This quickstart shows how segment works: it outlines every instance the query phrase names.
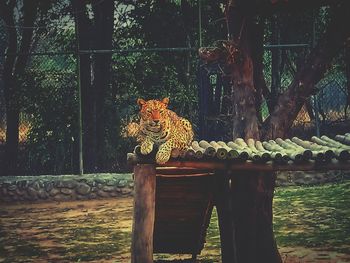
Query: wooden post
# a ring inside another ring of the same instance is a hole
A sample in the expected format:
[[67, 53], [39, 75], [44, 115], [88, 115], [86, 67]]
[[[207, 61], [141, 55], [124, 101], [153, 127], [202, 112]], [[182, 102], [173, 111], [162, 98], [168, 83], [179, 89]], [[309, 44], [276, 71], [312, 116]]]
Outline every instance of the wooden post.
[[132, 234], [131, 261], [133, 263], [153, 263], [153, 237], [155, 214], [155, 197], [156, 175], [155, 165], [151, 164], [139, 164], [134, 166], [134, 210]]
[[219, 227], [220, 233], [221, 253], [222, 263], [238, 263], [236, 253], [235, 230], [233, 218], [231, 196], [229, 178], [226, 170], [218, 170], [215, 172], [216, 180], [216, 186], [214, 198], [215, 205], [217, 210]]

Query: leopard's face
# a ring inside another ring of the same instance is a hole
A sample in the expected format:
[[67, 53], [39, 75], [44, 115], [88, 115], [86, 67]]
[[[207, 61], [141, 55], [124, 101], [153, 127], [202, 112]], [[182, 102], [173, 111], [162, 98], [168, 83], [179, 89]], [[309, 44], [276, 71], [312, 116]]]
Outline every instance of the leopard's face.
[[164, 99], [160, 101], [158, 100], [150, 100], [146, 101], [142, 99], [138, 99], [138, 104], [140, 107], [140, 117], [143, 123], [149, 131], [153, 132], [157, 132], [161, 130], [165, 126], [168, 121], [169, 117], [167, 112], [167, 108], [169, 100], [168, 98], [164, 98]]

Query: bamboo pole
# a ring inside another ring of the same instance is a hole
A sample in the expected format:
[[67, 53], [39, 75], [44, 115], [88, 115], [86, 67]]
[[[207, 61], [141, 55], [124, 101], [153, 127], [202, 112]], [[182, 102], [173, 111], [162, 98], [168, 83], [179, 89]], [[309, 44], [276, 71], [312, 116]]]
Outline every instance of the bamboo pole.
[[236, 151], [239, 153], [239, 160], [244, 161], [246, 161], [249, 157], [249, 153], [243, 148], [239, 145], [231, 141], [230, 140], [227, 144], [227, 146]]
[[312, 158], [313, 155], [311, 151], [312, 150], [306, 149], [303, 147], [297, 144], [289, 139], [286, 139], [285, 142], [291, 145], [296, 150], [303, 154], [303, 155], [305, 159], [306, 160], [310, 160], [308, 159]]
[[206, 150], [199, 146], [199, 145], [197, 141], [193, 141], [192, 144], [192, 148], [195, 152], [195, 157], [198, 159], [202, 159], [205, 152], [205, 151]]
[[256, 144], [254, 139], [251, 138], [247, 140], [247, 144], [250, 149], [251, 149], [254, 154], [259, 156], [259, 158], [255, 161], [259, 161], [263, 163], [264, 163], [270, 160], [271, 156], [265, 151], [260, 151], [256, 148]]
[[277, 138], [276, 141], [270, 140], [269, 142], [273, 144], [279, 145], [284, 150], [283, 152], [292, 160], [297, 163], [301, 163], [301, 162], [305, 161], [304, 156], [299, 152], [294, 149], [294, 147], [284, 141], [280, 138]]
[[327, 142], [329, 142], [329, 145], [333, 145], [339, 148], [346, 149], [346, 150], [350, 150], [350, 146], [345, 144], [343, 144], [326, 136], [324, 135], [320, 137], [322, 138], [321, 139]]
[[350, 155], [349, 151], [345, 148], [343, 148], [343, 145], [337, 142], [334, 145], [334, 140], [332, 141], [326, 139], [325, 141], [326, 136], [322, 136], [321, 138], [314, 136], [310, 139], [314, 142], [325, 147], [327, 147], [327, 149], [333, 151], [333, 152], [337, 159], [341, 161], [345, 161], [350, 159]]
[[273, 144], [265, 141], [263, 142], [262, 143], [263, 147], [271, 152], [271, 157], [276, 160], [277, 164], [278, 163], [284, 164], [287, 163], [290, 158], [288, 156], [285, 152], [284, 148], [283, 148], [277, 144]]
[[214, 141], [211, 141], [210, 144], [214, 148], [216, 152], [216, 156], [217, 158], [222, 160], [227, 158], [228, 153], [226, 149]]
[[238, 151], [231, 148], [224, 142], [223, 141], [219, 141], [216, 143], [222, 147], [227, 150], [227, 158], [230, 159], [238, 159], [240, 155]]
[[349, 136], [343, 135], [336, 135], [335, 137], [335, 141], [336, 140], [344, 144], [349, 145], [350, 145], [350, 134]]
[[216, 154], [215, 148], [210, 145], [207, 141], [203, 140], [202, 140], [199, 142], [199, 146], [205, 149], [205, 155], [206, 155], [210, 157], [214, 157]]
[[302, 140], [296, 137], [293, 137], [291, 140], [295, 143], [307, 149], [311, 149], [310, 150], [312, 153], [312, 159], [322, 162], [330, 162], [334, 155], [333, 151], [332, 151], [325, 147], [321, 145], [319, 145], [313, 142], [307, 141]]
[[245, 141], [241, 138], [236, 138], [234, 142], [242, 148], [242, 150], [246, 151], [248, 154], [250, 159], [254, 162], [259, 162], [261, 161], [261, 157], [252, 150]]

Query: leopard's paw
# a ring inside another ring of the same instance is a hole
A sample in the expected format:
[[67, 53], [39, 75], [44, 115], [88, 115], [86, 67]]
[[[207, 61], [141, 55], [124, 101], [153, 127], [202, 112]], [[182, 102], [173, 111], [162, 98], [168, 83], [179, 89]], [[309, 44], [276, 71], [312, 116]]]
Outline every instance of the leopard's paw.
[[170, 151], [159, 150], [156, 155], [156, 162], [159, 164], [163, 164], [170, 160], [171, 153]]
[[141, 154], [146, 155], [151, 153], [153, 149], [153, 144], [149, 143], [142, 143], [141, 146]]

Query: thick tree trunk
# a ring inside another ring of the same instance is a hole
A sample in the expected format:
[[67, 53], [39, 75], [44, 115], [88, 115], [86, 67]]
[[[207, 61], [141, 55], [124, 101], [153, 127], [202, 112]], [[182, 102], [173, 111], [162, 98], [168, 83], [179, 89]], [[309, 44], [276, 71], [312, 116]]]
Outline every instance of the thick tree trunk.
[[[275, 242], [272, 225], [272, 202], [275, 179], [274, 174], [270, 173], [264, 174], [245, 174], [237, 173], [230, 176], [229, 196], [230, 200], [228, 203], [229, 211], [222, 209], [221, 213], [227, 213], [232, 214], [231, 224], [220, 219], [228, 231], [232, 231], [232, 238], [226, 233], [224, 237], [229, 241], [227, 246], [233, 246], [234, 250], [229, 254], [223, 254], [227, 260], [222, 262], [245, 262], [249, 263], [262, 262], [278, 263], [282, 262]], [[259, 131], [256, 106], [261, 103], [261, 96], [264, 84], [262, 76], [262, 33], [260, 28], [260, 37], [255, 33], [258, 28], [254, 28], [252, 17], [248, 12], [249, 8], [243, 4], [241, 6], [228, 4], [226, 11], [230, 35], [236, 44], [238, 42], [239, 55], [237, 60], [230, 66], [231, 70], [233, 97], [233, 137], [242, 137], [259, 139]], [[260, 38], [260, 47], [256, 41]], [[258, 86], [256, 91], [254, 84]], [[257, 102], [254, 98], [258, 96]]]
[[[281, 86], [280, 66], [281, 60], [281, 50], [278, 48], [273, 48], [271, 51], [272, 55], [271, 70], [271, 93], [269, 99], [269, 106], [270, 112], [272, 112], [276, 105], [277, 101], [278, 94], [280, 90]], [[272, 44], [276, 45], [280, 44], [280, 35], [279, 20], [277, 15], [272, 16]]]
[[254, 31], [252, 26], [252, 29], [250, 33], [252, 41], [252, 53], [254, 80], [254, 86], [256, 91], [255, 93], [256, 107], [257, 117], [260, 123], [262, 123], [262, 114], [261, 109], [263, 97], [268, 100], [270, 93], [268, 89], [265, 81], [263, 69], [264, 69], [263, 61], [264, 49], [263, 43], [264, 33], [264, 23], [265, 19], [261, 17], [258, 24], [254, 25]]
[[[7, 6], [3, 3], [1, 3], [0, 8], [2, 9], [1, 16], [9, 27], [8, 28], [9, 41], [8, 45], [7, 56], [5, 60], [4, 71], [3, 75], [6, 111], [6, 123], [7, 127], [6, 132], [5, 159], [5, 165], [8, 165], [5, 169], [5, 174], [13, 175], [17, 173], [18, 159], [19, 132], [20, 94], [21, 93], [18, 81], [24, 73], [25, 67], [28, 60], [28, 53], [32, 42], [33, 32], [33, 26], [37, 15], [38, 1], [25, 0], [23, 3], [23, 24], [24, 26], [19, 50], [18, 51], [17, 32], [14, 26], [14, 6]], [[22, 54], [18, 56], [14, 55], [17, 51]]]
[[[96, 54], [94, 58], [94, 79], [93, 84], [96, 94], [96, 133], [97, 165], [98, 169], [103, 169], [106, 158], [106, 110], [105, 110], [107, 98], [107, 93], [111, 80], [111, 63], [112, 53], [106, 53], [102, 54]], [[107, 0], [98, 4], [93, 4], [94, 19], [95, 23], [94, 40], [96, 40], [94, 47], [98, 50], [112, 50], [112, 42], [114, 19], [114, 0]]]
[[258, 121], [256, 111], [255, 97], [254, 78], [252, 55], [249, 34], [249, 30], [251, 30], [251, 17], [245, 14], [247, 13], [242, 9], [229, 5], [226, 8], [226, 12], [229, 35], [233, 44], [232, 48], [238, 47], [238, 52], [229, 54], [231, 62], [228, 66], [231, 75], [232, 101], [233, 112], [232, 115], [233, 129], [232, 134], [233, 139], [238, 137], [259, 139]]
[[277, 263], [282, 262], [281, 258], [279, 254], [273, 232], [272, 217], [272, 203], [275, 184], [275, 178], [274, 174], [268, 173], [256, 173], [252, 174], [245, 172], [236, 173], [231, 176], [232, 184], [231, 195], [232, 209], [236, 231], [235, 236], [236, 240], [237, 258], [237, 262], [253, 263], [262, 262]]
[[335, 8], [332, 19], [324, 36], [315, 48], [311, 53], [305, 65], [297, 73], [294, 80], [288, 89], [284, 93], [279, 96], [275, 110], [269, 117], [264, 124], [264, 139], [269, 139], [279, 137], [285, 137], [287, 132], [291, 126], [301, 108], [312, 93], [315, 85], [324, 75], [330, 65], [333, 58], [344, 45], [345, 40], [350, 34], [350, 27], [340, 25], [350, 24], [350, 17], [348, 13], [350, 9], [350, 2], [345, 1]]
[[[92, 86], [91, 62], [92, 64], [91, 54], [80, 54], [80, 77], [81, 89], [82, 111], [83, 137], [83, 148], [84, 168], [85, 172], [93, 172], [96, 161], [96, 131], [94, 127], [96, 126], [95, 122], [94, 113], [95, 105], [94, 107], [95, 92]], [[76, 20], [79, 39], [78, 38], [80, 50], [90, 50], [92, 47], [91, 39], [92, 29], [92, 21], [89, 19], [84, 1], [76, 0], [72, 2], [73, 6], [73, 10], [80, 10], [80, 12], [76, 12]]]

